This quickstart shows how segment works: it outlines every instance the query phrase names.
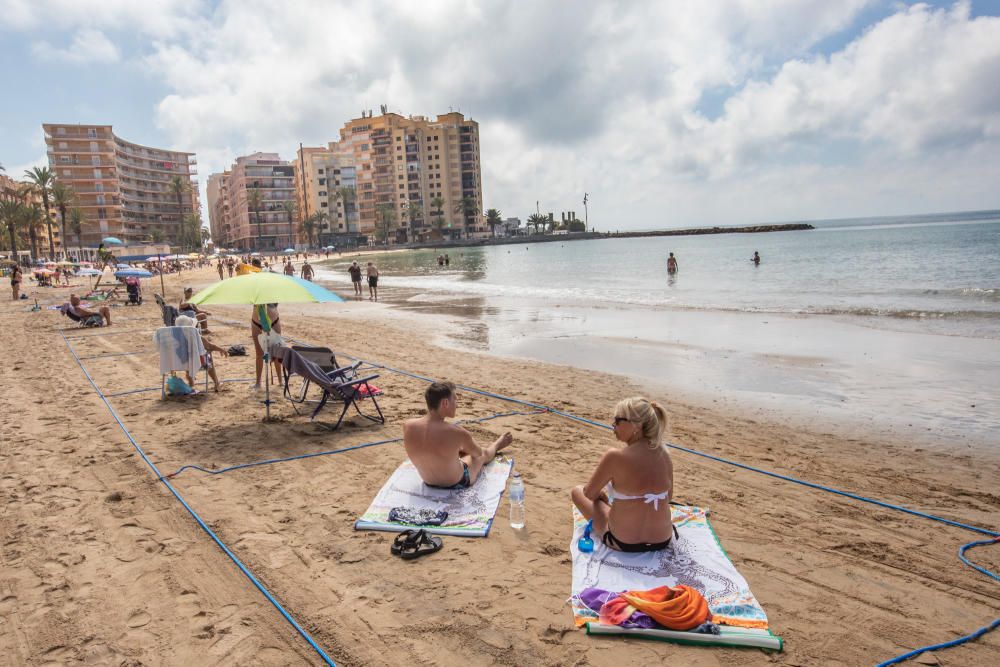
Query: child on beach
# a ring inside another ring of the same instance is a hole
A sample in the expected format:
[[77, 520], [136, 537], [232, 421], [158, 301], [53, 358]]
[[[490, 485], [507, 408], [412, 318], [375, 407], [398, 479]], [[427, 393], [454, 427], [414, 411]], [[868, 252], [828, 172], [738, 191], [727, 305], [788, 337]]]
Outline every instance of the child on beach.
[[587, 484], [574, 487], [571, 492], [572, 501], [586, 518], [592, 520], [594, 533], [602, 536], [602, 541], [607, 547], [625, 552], [657, 551], [670, 545], [674, 535], [670, 507], [673, 485], [673, 467], [669, 454], [661, 442], [667, 421], [665, 411], [655, 403], [640, 396], [620, 401], [614, 411], [613, 432], [616, 439], [627, 444], [623, 449], [609, 449], [602, 458]]
[[455, 384], [449, 382], [434, 382], [425, 391], [427, 415], [406, 421], [403, 428], [404, 449], [426, 484], [438, 488], [457, 489], [470, 487], [474, 484], [484, 466], [494, 459], [497, 453], [513, 442], [512, 433], [506, 432], [491, 445], [484, 448], [477, 444], [470, 433], [461, 427], [447, 422], [447, 418], [455, 418], [457, 399]]

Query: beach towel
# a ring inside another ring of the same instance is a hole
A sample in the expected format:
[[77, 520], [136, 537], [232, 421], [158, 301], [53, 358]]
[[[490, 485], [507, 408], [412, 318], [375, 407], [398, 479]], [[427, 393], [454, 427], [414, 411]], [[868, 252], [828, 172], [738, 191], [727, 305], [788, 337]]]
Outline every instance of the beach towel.
[[388, 515], [393, 508], [404, 507], [415, 509], [444, 510], [449, 514], [446, 520], [441, 526], [423, 526], [428, 533], [472, 537], [487, 537], [514, 462], [509, 459], [495, 459], [483, 469], [472, 487], [461, 489], [442, 489], [426, 486], [413, 465], [408, 459], [399, 466], [378, 493], [368, 509], [355, 524], [355, 530], [375, 530], [397, 532], [414, 528], [411, 524], [389, 522]]
[[[608, 548], [596, 539], [593, 553], [583, 553], [577, 547], [587, 520], [574, 508], [575, 531], [570, 546], [572, 558], [572, 606], [576, 625], [586, 628], [588, 634], [632, 635], [642, 638], [697, 644], [755, 647], [781, 650], [782, 640], [769, 632], [766, 614], [750, 590], [748, 584], [726, 555], [709, 521], [707, 509], [691, 506], [672, 506], [672, 519], [679, 536], [665, 550], [643, 553], [623, 553]], [[676, 586], [682, 584], [695, 589], [705, 597], [712, 615], [712, 621], [719, 625], [720, 634], [703, 634], [654, 628], [631, 628], [599, 623], [598, 612], [587, 607], [580, 596], [585, 589], [594, 588], [615, 592], [648, 590], [663, 586]]]
[[202, 366], [202, 356], [206, 352], [196, 327], [179, 327], [175, 326], [159, 328], [154, 334], [154, 341], [159, 352], [161, 376], [176, 371], [185, 371], [194, 377]]

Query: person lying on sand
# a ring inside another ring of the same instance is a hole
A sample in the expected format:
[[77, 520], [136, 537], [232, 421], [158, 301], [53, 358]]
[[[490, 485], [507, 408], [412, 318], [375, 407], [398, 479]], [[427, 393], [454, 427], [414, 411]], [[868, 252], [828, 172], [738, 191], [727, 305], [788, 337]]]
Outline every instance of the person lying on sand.
[[409, 420], [404, 424], [403, 435], [405, 451], [426, 485], [438, 488], [457, 489], [470, 487], [475, 483], [483, 467], [493, 460], [497, 453], [512, 443], [513, 438], [510, 432], [505, 433], [486, 449], [479, 446], [468, 431], [458, 425], [447, 423], [446, 419], [455, 417], [457, 398], [454, 384], [450, 382], [434, 382], [424, 391], [428, 411], [425, 416]]
[[70, 294], [70, 306], [69, 310], [80, 319], [84, 320], [89, 317], [98, 316], [102, 317], [107, 326], [112, 326], [109, 306], [102, 306], [96, 311], [85, 308], [81, 305], [81, 298], [75, 294]]
[[627, 444], [624, 448], [609, 449], [603, 456], [587, 484], [573, 488], [571, 494], [573, 502], [585, 517], [593, 521], [593, 529], [607, 547], [625, 552], [639, 552], [656, 551], [668, 547], [674, 535], [670, 508], [673, 486], [673, 467], [668, 451], [661, 443], [667, 422], [665, 411], [655, 403], [640, 396], [620, 401], [614, 411], [613, 432], [616, 439]]

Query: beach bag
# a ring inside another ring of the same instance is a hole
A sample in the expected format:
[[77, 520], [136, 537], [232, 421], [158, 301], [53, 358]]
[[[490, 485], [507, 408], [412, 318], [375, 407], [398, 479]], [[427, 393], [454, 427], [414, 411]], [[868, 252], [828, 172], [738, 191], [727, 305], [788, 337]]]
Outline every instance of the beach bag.
[[246, 348], [242, 345], [232, 345], [228, 350], [228, 356], [247, 356]]
[[179, 377], [171, 375], [167, 380], [167, 394], [174, 396], [181, 396], [193, 393], [196, 391]]

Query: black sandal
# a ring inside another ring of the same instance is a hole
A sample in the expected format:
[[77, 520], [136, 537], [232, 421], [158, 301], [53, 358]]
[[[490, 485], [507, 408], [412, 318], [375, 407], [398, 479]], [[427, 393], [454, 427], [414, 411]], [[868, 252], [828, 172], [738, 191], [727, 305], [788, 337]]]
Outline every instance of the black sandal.
[[414, 533], [403, 540], [401, 546], [399, 555], [404, 559], [413, 559], [439, 551], [443, 546], [443, 541], [440, 537], [432, 536], [423, 530], [419, 530]]
[[400, 555], [404, 546], [415, 546], [416, 542], [415, 541], [417, 533], [424, 531], [414, 530], [405, 530], [398, 534], [391, 546], [391, 551], [392, 555]]

